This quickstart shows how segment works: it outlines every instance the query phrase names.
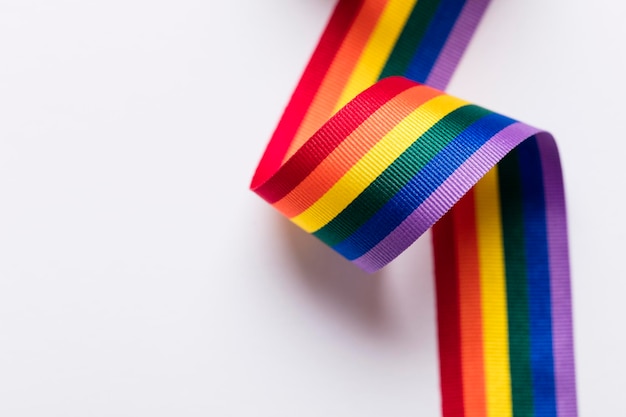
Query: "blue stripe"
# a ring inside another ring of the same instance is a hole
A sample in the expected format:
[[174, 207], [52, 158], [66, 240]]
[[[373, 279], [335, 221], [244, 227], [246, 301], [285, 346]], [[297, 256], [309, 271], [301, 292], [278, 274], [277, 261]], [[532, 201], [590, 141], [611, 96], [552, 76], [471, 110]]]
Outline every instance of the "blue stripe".
[[420, 46], [413, 57], [404, 75], [409, 79], [418, 80], [424, 80], [428, 77], [448, 38], [449, 34], [454, 26], [466, 2], [465, 0], [449, 0], [442, 1], [422, 41]]
[[488, 140], [498, 132], [511, 124], [515, 123], [515, 120], [493, 113], [477, 121], [467, 128], [444, 148], [391, 199], [372, 217], [349, 237], [333, 247], [338, 252], [350, 260], [358, 258], [368, 252], [397, 227], [418, 207], [467, 159]]
[[518, 148], [520, 175], [522, 186], [525, 247], [526, 259], [531, 261], [527, 262], [528, 306], [530, 330], [530, 348], [535, 416], [548, 417], [557, 417], [555, 391], [555, 383], [552, 332], [552, 321], [549, 260], [543, 177], [539, 151], [536, 138], [532, 138], [522, 143]]

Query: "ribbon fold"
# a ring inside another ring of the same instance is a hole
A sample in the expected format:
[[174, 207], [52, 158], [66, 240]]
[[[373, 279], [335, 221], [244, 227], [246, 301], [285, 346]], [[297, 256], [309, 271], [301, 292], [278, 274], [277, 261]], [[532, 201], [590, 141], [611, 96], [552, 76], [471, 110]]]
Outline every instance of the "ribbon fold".
[[443, 417], [577, 416], [565, 202], [558, 152], [553, 137], [546, 132], [441, 92], [450, 78], [489, 1], [485, 0], [340, 0], [335, 11], [272, 138], [252, 180], [251, 189], [295, 223], [368, 272], [384, 267], [432, 226], [434, 247]]

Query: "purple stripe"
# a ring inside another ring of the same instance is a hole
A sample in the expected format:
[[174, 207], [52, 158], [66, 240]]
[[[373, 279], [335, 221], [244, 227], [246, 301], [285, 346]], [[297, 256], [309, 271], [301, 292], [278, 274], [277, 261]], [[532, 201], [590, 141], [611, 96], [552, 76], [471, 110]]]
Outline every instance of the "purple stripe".
[[505, 128], [495, 135], [468, 159], [425, 201], [413, 212], [392, 232], [367, 253], [352, 262], [368, 272], [372, 272], [381, 268], [392, 260], [407, 248], [437, 221], [481, 178], [511, 150], [524, 140], [540, 131], [535, 128], [518, 122]]
[[544, 185], [546, 204], [546, 217], [550, 263], [552, 314], [554, 364], [558, 417], [573, 417], [577, 415], [576, 387], [574, 357], [571, 295], [567, 231], [566, 212], [562, 174], [556, 143], [551, 135], [543, 132], [539, 137], [538, 143], [540, 151], [544, 181]]
[[425, 84], [429, 85], [441, 90], [444, 90], [457, 66], [474, 32], [490, 1], [491, 0], [468, 0], [465, 5], [439, 56], [428, 77]]

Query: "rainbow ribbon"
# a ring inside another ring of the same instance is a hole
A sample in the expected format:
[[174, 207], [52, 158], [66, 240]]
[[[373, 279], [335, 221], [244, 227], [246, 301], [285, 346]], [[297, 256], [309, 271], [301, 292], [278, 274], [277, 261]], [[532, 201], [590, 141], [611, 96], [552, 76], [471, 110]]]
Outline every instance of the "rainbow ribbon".
[[573, 416], [577, 415], [572, 332], [568, 252], [564, 194], [558, 152], [551, 134], [442, 93], [488, 4], [488, 0], [340, 0], [270, 142], [250, 187], [289, 219], [363, 269], [371, 272], [384, 266], [433, 226], [442, 401], [444, 417]]

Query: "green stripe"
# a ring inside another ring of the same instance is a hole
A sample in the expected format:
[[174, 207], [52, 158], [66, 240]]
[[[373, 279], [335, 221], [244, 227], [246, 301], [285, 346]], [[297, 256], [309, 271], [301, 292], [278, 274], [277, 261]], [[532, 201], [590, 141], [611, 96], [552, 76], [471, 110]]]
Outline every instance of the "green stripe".
[[379, 78], [381, 79], [390, 76], [399, 75], [403, 75], [406, 71], [414, 55], [419, 47], [432, 19], [438, 8], [440, 0], [419, 0], [416, 6], [413, 10], [399, 38], [395, 45]]
[[511, 385], [514, 416], [532, 417], [534, 413], [532, 386], [532, 371], [530, 359], [530, 333], [528, 303], [528, 290], [524, 238], [523, 207], [523, 197], [518, 154], [517, 150], [513, 150], [498, 164], [499, 174], [499, 185], [501, 205], [507, 293], [507, 299]]
[[486, 109], [473, 105], [466, 105], [450, 113], [436, 123], [421, 136], [417, 139], [389, 166], [354, 200], [337, 216], [313, 235], [317, 237], [329, 245], [334, 246], [350, 236], [377, 212], [401, 189], [435, 156], [465, 129], [478, 120], [492, 113]]

